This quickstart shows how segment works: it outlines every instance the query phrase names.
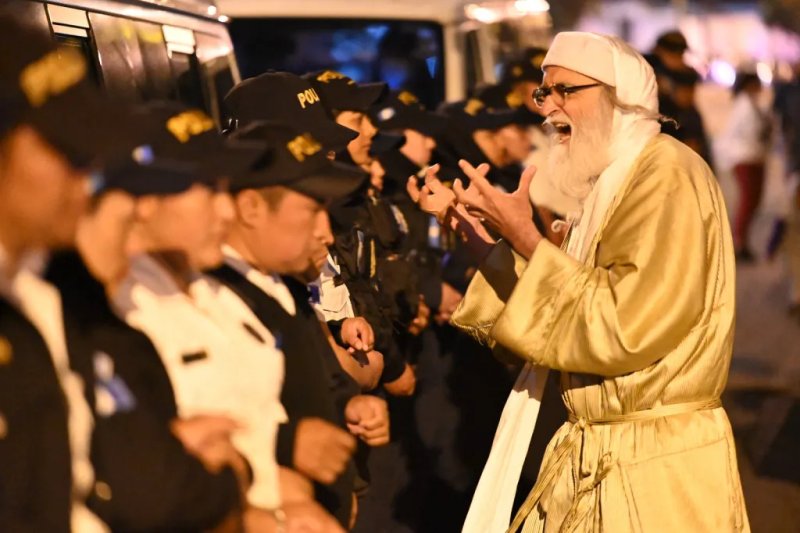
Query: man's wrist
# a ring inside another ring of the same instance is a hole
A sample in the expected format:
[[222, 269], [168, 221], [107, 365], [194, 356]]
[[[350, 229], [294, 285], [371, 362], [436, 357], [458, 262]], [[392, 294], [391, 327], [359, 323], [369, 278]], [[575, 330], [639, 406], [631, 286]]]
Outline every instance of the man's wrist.
[[527, 230], [521, 232], [512, 240], [509, 241], [515, 251], [520, 255], [527, 260], [530, 260], [538, 245], [543, 238], [535, 228]]

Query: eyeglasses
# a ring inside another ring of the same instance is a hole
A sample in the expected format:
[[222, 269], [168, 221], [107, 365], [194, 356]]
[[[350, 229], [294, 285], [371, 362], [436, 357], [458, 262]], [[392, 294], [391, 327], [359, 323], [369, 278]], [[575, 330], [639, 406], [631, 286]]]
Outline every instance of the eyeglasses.
[[563, 105], [567, 95], [573, 94], [586, 89], [600, 86], [603, 84], [597, 83], [574, 86], [570, 86], [560, 83], [545, 87], [543, 86], [536, 89], [533, 93], [534, 102], [540, 107], [544, 106], [545, 100], [548, 96], [553, 95], [555, 104], [559, 106]]

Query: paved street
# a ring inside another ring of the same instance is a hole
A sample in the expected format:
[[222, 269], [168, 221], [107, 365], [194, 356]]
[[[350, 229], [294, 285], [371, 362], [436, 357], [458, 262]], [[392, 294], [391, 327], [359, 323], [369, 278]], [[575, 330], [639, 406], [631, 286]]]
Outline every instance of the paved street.
[[[728, 391], [723, 399], [730, 416], [739, 449], [739, 462], [751, 526], [754, 533], [800, 533], [800, 485], [780, 479], [774, 475], [758, 474], [754, 465], [759, 449], [759, 441], [770, 440], [769, 430], [785, 419], [786, 408], [796, 404], [800, 389], [800, 321], [791, 319], [786, 312], [789, 286], [782, 256], [769, 263], [763, 257], [757, 264], [739, 267], [737, 275], [737, 299], [738, 309], [736, 338]], [[782, 171], [779, 158], [770, 163], [764, 204], [754, 231], [754, 244], [762, 256], [775, 217], [780, 213], [783, 196], [781, 187]], [[800, 418], [796, 415], [789, 431], [790, 436], [780, 447], [782, 451], [770, 457], [783, 467], [781, 473], [800, 479], [800, 463], [797, 459], [800, 452]], [[721, 180], [729, 205], [733, 207], [736, 194], [729, 177], [722, 175]]]

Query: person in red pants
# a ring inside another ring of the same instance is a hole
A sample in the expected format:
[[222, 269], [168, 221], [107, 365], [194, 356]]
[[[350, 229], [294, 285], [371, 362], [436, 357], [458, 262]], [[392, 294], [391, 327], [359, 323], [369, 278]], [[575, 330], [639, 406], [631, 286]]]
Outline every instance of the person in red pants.
[[762, 199], [765, 179], [765, 163], [769, 147], [771, 128], [770, 115], [760, 108], [757, 101], [762, 89], [761, 82], [756, 74], [739, 72], [733, 88], [734, 102], [727, 129], [723, 138], [725, 151], [738, 186], [739, 198], [734, 223], [734, 240], [737, 260], [748, 262], [755, 259], [748, 242], [749, 232], [756, 212]]

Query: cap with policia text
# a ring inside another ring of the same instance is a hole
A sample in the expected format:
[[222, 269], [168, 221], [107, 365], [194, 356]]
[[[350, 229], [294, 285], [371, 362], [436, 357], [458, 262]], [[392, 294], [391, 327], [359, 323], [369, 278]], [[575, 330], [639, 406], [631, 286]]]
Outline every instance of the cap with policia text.
[[177, 194], [197, 183], [213, 184], [221, 178], [230, 178], [233, 187], [238, 180], [243, 178], [257, 161], [265, 157], [267, 147], [265, 142], [227, 139], [219, 135], [212, 119], [201, 110], [190, 108], [175, 102], [153, 102], [136, 109], [133, 115], [141, 129], [138, 135], [145, 141], [131, 149], [125, 156], [117, 158], [110, 163], [103, 174], [103, 182], [97, 185], [97, 193], [113, 189], [119, 189], [136, 196]]
[[447, 126], [447, 118], [427, 110], [415, 95], [408, 91], [392, 91], [374, 105], [370, 111], [370, 116], [375, 126], [382, 130], [400, 130], [409, 129], [417, 131], [430, 137], [435, 137], [441, 134]]
[[519, 100], [516, 93], [511, 90], [506, 85], [500, 84], [498, 85], [487, 85], [477, 90], [475, 97], [485, 104], [488, 112], [513, 112], [512, 123], [524, 126], [539, 125], [543, 123], [544, 117], [531, 111], [525, 106], [523, 101]]
[[6, 15], [0, 15], [0, 85], [0, 136], [4, 136], [18, 126], [24, 124], [31, 126], [54, 148], [65, 156], [75, 167], [84, 168], [92, 165], [118, 150], [125, 144], [125, 109], [114, 105], [91, 83], [85, 59], [74, 49], [56, 47], [49, 35]]
[[237, 140], [254, 140], [266, 142], [271, 151], [270, 156], [263, 159], [258, 165], [254, 166], [248, 175], [235, 181], [231, 186], [234, 191], [252, 188], [260, 188], [274, 186], [284, 186], [325, 203], [331, 202], [348, 196], [360, 187], [369, 176], [355, 166], [342, 164], [329, 159], [322, 143], [309, 132], [297, 126], [278, 122], [266, 121], [252, 124], [245, 128], [237, 131], [232, 136]]
[[348, 143], [357, 137], [358, 133], [335, 122], [328, 114], [316, 89], [307, 81], [293, 74], [284, 72], [267, 72], [256, 77], [245, 80], [235, 86], [226, 96], [224, 102], [230, 117], [236, 127], [242, 127], [252, 122], [268, 120], [295, 124], [313, 134], [327, 150], [337, 151], [346, 147]]
[[501, 84], [506, 85], [513, 85], [514, 83], [528, 81], [538, 83], [543, 82], [543, 76], [542, 63], [546, 55], [547, 50], [543, 48], [532, 47], [526, 49], [503, 66], [502, 73]]
[[303, 78], [310, 82], [321, 98], [323, 104], [329, 112], [334, 114], [343, 111], [352, 111], [365, 112], [387, 91], [387, 85], [383, 82], [359, 84], [350, 78], [336, 71], [328, 70], [304, 74]]
[[517, 123], [514, 110], [490, 111], [486, 104], [478, 98], [473, 97], [467, 100], [442, 104], [437, 110], [451, 120], [451, 127], [458, 128], [470, 133], [477, 130], [497, 130]]

